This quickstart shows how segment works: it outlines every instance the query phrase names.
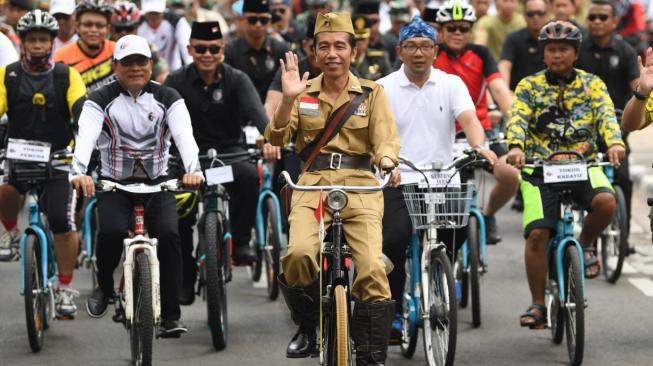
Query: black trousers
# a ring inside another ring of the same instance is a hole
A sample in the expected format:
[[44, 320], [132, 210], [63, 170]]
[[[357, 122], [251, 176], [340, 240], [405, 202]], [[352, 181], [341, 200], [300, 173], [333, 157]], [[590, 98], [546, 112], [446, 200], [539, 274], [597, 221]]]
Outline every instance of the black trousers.
[[[176, 201], [174, 195], [168, 192], [162, 192], [147, 196], [145, 203], [145, 223], [149, 236], [158, 239], [158, 245], [157, 252], [160, 263], [160, 289], [162, 305], [162, 318], [166, 320], [176, 320], [180, 319], [179, 294], [181, 279], [181, 262], [180, 239], [177, 227]], [[99, 195], [97, 206], [99, 221], [98, 243], [97, 250], [98, 280], [100, 287], [107, 296], [113, 293], [113, 272], [120, 262], [123, 249], [123, 239], [128, 236], [128, 232], [132, 227], [132, 213], [135, 198], [130, 194], [122, 192], [107, 192]]]
[[[393, 270], [388, 276], [389, 283], [392, 295], [392, 299], [396, 301], [397, 305], [397, 312], [401, 309], [402, 296], [406, 279], [406, 271], [405, 266], [407, 251], [410, 241], [412, 230], [412, 223], [406, 206], [401, 188], [386, 188], [384, 191], [384, 214], [382, 222], [383, 228], [383, 253], [390, 259], [394, 266]], [[438, 230], [438, 240], [446, 244], [449, 256], [453, 259], [453, 249], [458, 250], [467, 238], [467, 227], [459, 229], [446, 229]]]
[[[231, 164], [235, 181], [224, 185], [230, 197], [229, 207], [233, 242], [234, 247], [243, 246], [248, 246], [251, 238], [251, 230], [255, 223], [259, 188], [259, 178], [256, 165], [248, 162], [240, 162]], [[186, 289], [194, 285], [197, 273], [197, 265], [193, 253], [194, 246], [193, 235], [193, 227], [197, 221], [197, 207], [185, 218], [180, 220], [178, 225], [182, 243], [183, 273], [183, 284]]]

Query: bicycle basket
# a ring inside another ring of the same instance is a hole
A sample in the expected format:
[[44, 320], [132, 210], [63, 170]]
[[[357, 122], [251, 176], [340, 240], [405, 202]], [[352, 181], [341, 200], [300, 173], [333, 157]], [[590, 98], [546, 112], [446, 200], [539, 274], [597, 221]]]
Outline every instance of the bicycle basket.
[[469, 182], [456, 187], [429, 187], [431, 188], [420, 187], [417, 183], [403, 185], [402, 189], [404, 197], [412, 222], [416, 229], [437, 228], [459, 228], [467, 226], [472, 199], [473, 183]]

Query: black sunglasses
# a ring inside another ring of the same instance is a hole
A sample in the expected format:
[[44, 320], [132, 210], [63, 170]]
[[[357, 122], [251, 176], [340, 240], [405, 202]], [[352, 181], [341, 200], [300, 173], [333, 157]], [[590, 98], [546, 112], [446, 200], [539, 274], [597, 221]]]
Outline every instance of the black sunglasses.
[[451, 33], [456, 33], [454, 32], [458, 31], [463, 34], [464, 34], [468, 33], [471, 29], [471, 27], [467, 26], [460, 26], [462, 25], [457, 26], [451, 25], [449, 25], [445, 27], [446, 30]]
[[130, 33], [134, 31], [135, 27], [136, 26], [130, 25], [128, 26], [124, 25], [114, 25], [112, 26], [114, 33]]
[[536, 16], [538, 17], [542, 17], [546, 15], [546, 12], [544, 11], [528, 11], [525, 13], [527, 17], [532, 18]]
[[608, 20], [609, 16], [606, 14], [589, 14], [587, 18], [590, 22], [593, 21], [594, 21], [598, 18], [600, 21], [604, 22]]
[[221, 46], [215, 45], [208, 46], [204, 45], [195, 45], [193, 47], [196, 53], [203, 55], [207, 50], [212, 54], [214, 55], [219, 53], [221, 49]]
[[150, 59], [146, 57], [142, 56], [138, 56], [134, 57], [127, 57], [120, 60], [119, 61], [120, 65], [123, 67], [131, 67], [135, 65], [142, 67], [146, 66], [150, 61]]
[[247, 21], [250, 25], [255, 25], [258, 21], [259, 23], [260, 21], [261, 25], [266, 25], [270, 22], [271, 18], [272, 17], [266, 16], [250, 16], [246, 17]]

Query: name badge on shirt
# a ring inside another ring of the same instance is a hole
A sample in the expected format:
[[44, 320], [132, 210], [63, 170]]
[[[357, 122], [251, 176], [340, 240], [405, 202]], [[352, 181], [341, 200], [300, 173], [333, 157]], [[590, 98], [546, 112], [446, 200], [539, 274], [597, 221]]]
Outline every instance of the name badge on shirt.
[[311, 116], [319, 116], [319, 98], [304, 97], [300, 97], [300, 115]]
[[354, 115], [363, 117], [367, 116], [368, 111], [368, 107], [366, 103], [361, 103], [358, 107], [354, 113]]

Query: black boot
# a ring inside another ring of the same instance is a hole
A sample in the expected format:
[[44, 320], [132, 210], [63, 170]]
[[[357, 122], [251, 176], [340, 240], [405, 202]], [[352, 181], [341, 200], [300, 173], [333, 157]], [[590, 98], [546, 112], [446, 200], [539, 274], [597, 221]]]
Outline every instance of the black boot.
[[384, 365], [387, 355], [388, 342], [395, 310], [395, 301], [385, 301], [373, 303], [365, 302], [354, 298], [355, 304], [352, 321], [352, 337], [354, 341], [356, 349], [356, 366], [362, 366], [369, 365], [380, 366]]
[[310, 285], [305, 288], [293, 288], [288, 287], [283, 273], [278, 276], [281, 292], [290, 311], [292, 320], [299, 328], [288, 345], [286, 356], [289, 358], [303, 358], [311, 356], [313, 357], [318, 356], [316, 328], [318, 323], [319, 311], [319, 283], [316, 279]]

